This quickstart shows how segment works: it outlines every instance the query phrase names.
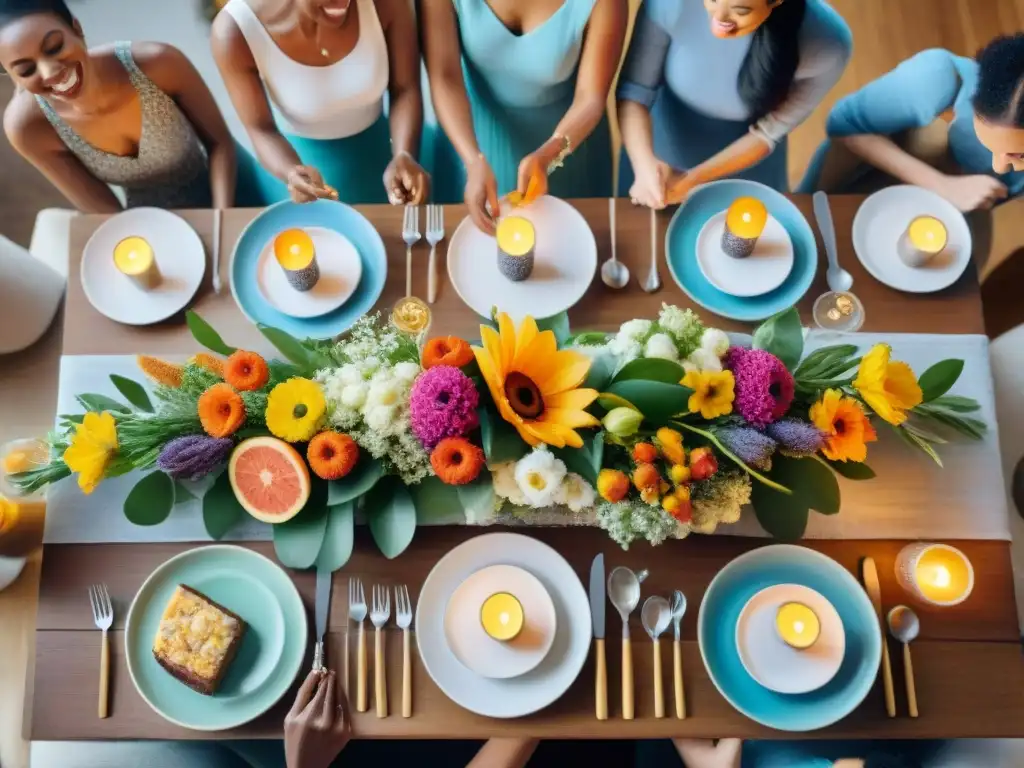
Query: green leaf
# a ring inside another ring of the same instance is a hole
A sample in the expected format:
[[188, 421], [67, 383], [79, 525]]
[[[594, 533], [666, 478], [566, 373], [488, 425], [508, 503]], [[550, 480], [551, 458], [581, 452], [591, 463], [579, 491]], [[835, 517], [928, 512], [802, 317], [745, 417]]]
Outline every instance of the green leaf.
[[607, 411], [611, 411], [618, 407], [627, 407], [638, 410], [632, 403], [619, 396], [611, 394], [607, 392], [603, 392], [599, 396], [597, 400], [598, 405]]
[[943, 395], [932, 400], [929, 404], [929, 406], [939, 407], [960, 413], [968, 413], [980, 410], [980, 405], [975, 399], [954, 395]]
[[493, 481], [490, 472], [484, 470], [476, 480], [471, 483], [457, 487], [457, 491], [467, 522], [483, 522], [494, 516], [497, 498], [493, 488]]
[[848, 479], [857, 481], [864, 480], [869, 480], [876, 477], [876, 473], [866, 464], [861, 462], [847, 461], [827, 461], [827, 464], [838, 474]]
[[355, 500], [367, 493], [377, 482], [383, 474], [383, 466], [380, 461], [364, 454], [349, 474], [343, 478], [328, 483], [328, 505], [333, 506]]
[[88, 412], [100, 412], [107, 411], [121, 413], [130, 413], [130, 409], [126, 406], [113, 399], [101, 394], [97, 394], [87, 393], [88, 394], [77, 395], [76, 399], [83, 408]]
[[461, 518], [462, 506], [456, 486], [447, 484], [435, 476], [430, 476], [409, 488], [417, 514], [417, 522], [421, 524], [433, 521], [444, 521]]
[[955, 383], [963, 371], [964, 360], [949, 359], [938, 362], [926, 370], [920, 377], [918, 381], [921, 388], [924, 402], [929, 402], [945, 394]]
[[757, 518], [764, 529], [776, 538], [787, 541], [799, 539], [803, 535], [811, 510], [824, 514], [831, 515], [839, 512], [841, 502], [838, 482], [833, 472], [827, 464], [812, 457], [794, 458], [776, 454], [773, 458], [772, 470], [768, 473], [770, 478], [792, 490], [790, 495], [783, 494], [764, 484], [755, 483], [752, 487], [752, 502]]
[[286, 359], [297, 366], [303, 376], [308, 376], [315, 372], [316, 367], [311, 358], [310, 352], [299, 340], [282, 330], [261, 324], [256, 325], [260, 331]]
[[310, 496], [302, 510], [290, 520], [272, 525], [275, 553], [279, 561], [287, 567], [298, 569], [307, 569], [314, 565], [324, 544], [328, 520], [327, 507], [327, 483], [317, 478], [311, 478], [311, 491]]
[[803, 331], [797, 309], [792, 307], [775, 315], [762, 323], [753, 333], [753, 348], [767, 351], [779, 358], [789, 370], [793, 370], [799, 364], [803, 349]]
[[234, 433], [233, 437], [239, 440], [243, 440], [255, 437], [271, 436], [271, 432], [264, 426], [247, 426], [240, 429]]
[[602, 466], [604, 447], [604, 437], [602, 432], [587, 434], [583, 439], [585, 444], [580, 448], [556, 448], [551, 452], [565, 463], [568, 470], [581, 476], [592, 485], [596, 486], [598, 474]]
[[563, 346], [570, 337], [570, 325], [567, 312], [563, 311], [556, 315], [536, 321], [539, 331], [551, 330], [554, 334], [559, 347]]
[[791, 493], [789, 489], [766, 476], [748, 465], [726, 447], [713, 432], [708, 431], [682, 421], [673, 421], [673, 425], [679, 428], [699, 435], [714, 446], [720, 453], [728, 458], [747, 474], [760, 483], [774, 488], [778, 492], [787, 495]]
[[219, 475], [203, 498], [203, 519], [206, 530], [212, 539], [219, 540], [233, 527], [245, 518], [247, 513], [238, 501], [231, 486], [227, 470]]
[[84, 421], [84, 414], [61, 414], [57, 416], [61, 422], [65, 423], [64, 426], [80, 424]]
[[609, 388], [607, 394], [615, 395], [625, 400], [643, 414], [646, 420], [653, 424], [662, 425], [674, 416], [688, 412], [688, 402], [693, 390], [678, 384], [670, 384], [658, 381], [636, 380], [626, 380], [613, 383]]
[[611, 335], [607, 332], [593, 331], [587, 331], [572, 336], [566, 341], [574, 346], [602, 346], [607, 342]]
[[370, 531], [382, 554], [388, 559], [392, 559], [402, 553], [410, 544], [415, 533], [417, 522], [416, 509], [409, 491], [398, 479], [389, 477], [385, 482], [378, 483], [367, 495], [363, 507], [367, 515]]
[[194, 338], [199, 344], [212, 351], [221, 355], [228, 356], [235, 352], [236, 348], [227, 345], [216, 331], [195, 311], [189, 310], [186, 314], [187, 325]]
[[822, 347], [816, 350], [803, 359], [793, 372], [794, 378], [821, 378], [821, 373], [845, 358], [855, 355], [858, 349], [856, 345], [847, 344], [845, 345], [834, 345]]
[[116, 455], [108, 465], [104, 473], [104, 478], [112, 478], [122, 476], [131, 472], [137, 468], [133, 462], [123, 455]]
[[167, 475], [157, 470], [141, 478], [130, 491], [124, 503], [123, 510], [126, 518], [135, 525], [150, 526], [162, 523], [169, 515], [175, 503], [175, 490], [174, 481]]
[[602, 354], [592, 359], [591, 365], [586, 378], [582, 386], [586, 388], [594, 389], [600, 391], [607, 387], [611, 381], [617, 365], [617, 360], [613, 355], [607, 354]]
[[174, 483], [174, 504], [176, 505], [185, 503], [197, 499], [196, 495], [189, 490], [181, 481]]
[[320, 551], [317, 556], [316, 563], [317, 570], [336, 571], [343, 567], [351, 557], [354, 541], [354, 522], [355, 500], [340, 504], [329, 506], [327, 510], [327, 523], [323, 541]]
[[613, 382], [618, 382], [630, 380], [644, 380], [661, 382], [669, 384], [679, 384], [685, 374], [683, 367], [678, 363], [668, 360], [657, 358], [639, 358], [628, 363], [616, 373]]
[[512, 426], [498, 415], [481, 406], [478, 410], [481, 432], [482, 445], [487, 462], [491, 464], [517, 460], [528, 452], [529, 447]]
[[971, 439], [978, 440], [982, 439], [987, 430], [987, 423], [978, 419], [938, 408], [929, 404], [916, 407], [913, 411], [913, 415], [919, 419], [928, 420], [945, 426]]
[[138, 382], [116, 374], [111, 374], [110, 378], [113, 384], [129, 403], [133, 405], [140, 410], [149, 413], [153, 413], [154, 409], [146, 391]]
[[779, 499], [780, 494], [763, 484], [754, 484], [752, 488], [752, 505], [758, 521], [764, 530], [777, 540], [791, 542], [799, 540], [804, 534], [809, 517], [809, 507], [797, 505], [787, 505]]

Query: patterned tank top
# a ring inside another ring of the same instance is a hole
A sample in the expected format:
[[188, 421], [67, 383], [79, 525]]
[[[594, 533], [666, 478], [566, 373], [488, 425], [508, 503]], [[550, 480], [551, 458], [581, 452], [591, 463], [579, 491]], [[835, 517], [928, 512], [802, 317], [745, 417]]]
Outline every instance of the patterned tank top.
[[127, 207], [150, 206], [165, 208], [209, 208], [212, 203], [206, 151], [191, 123], [170, 97], [153, 83], [139, 68], [132, 57], [130, 42], [117, 42], [114, 53], [127, 72], [141, 102], [142, 128], [138, 151], [135, 156], [121, 156], [99, 150], [79, 136], [43, 97], [36, 96], [39, 106], [64, 143], [92, 174], [104, 183], [124, 189]]

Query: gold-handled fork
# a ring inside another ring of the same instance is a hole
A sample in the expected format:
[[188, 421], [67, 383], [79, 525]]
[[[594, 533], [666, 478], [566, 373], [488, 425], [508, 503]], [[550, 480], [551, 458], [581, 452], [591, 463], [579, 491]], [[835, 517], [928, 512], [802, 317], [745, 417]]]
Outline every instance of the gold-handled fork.
[[88, 590], [95, 626], [102, 631], [98, 707], [98, 718], [107, 718], [109, 713], [109, 675], [110, 661], [108, 632], [112, 625], [113, 619], [113, 609], [107, 588], [105, 584], [91, 585]]
[[428, 264], [428, 303], [432, 304], [436, 302], [438, 286], [438, 273], [436, 259], [437, 244], [444, 239], [444, 224], [443, 209], [441, 205], [432, 204], [427, 206], [426, 216], [427, 214], [426, 238], [430, 248], [430, 252]]
[[415, 205], [406, 205], [403, 216], [403, 227], [402, 234], [406, 247], [406, 296], [412, 296], [412, 248], [421, 238], [419, 226], [419, 207]]
[[[367, 608], [363, 586], [360, 579], [352, 577], [349, 581], [349, 621], [358, 623], [357, 676], [357, 682], [356, 711], [361, 712], [367, 711], [367, 656], [365, 634], [365, 621], [367, 614]], [[346, 664], [348, 655], [347, 629], [346, 631]]]
[[411, 652], [411, 643], [409, 630], [412, 623], [413, 613], [408, 589], [405, 584], [400, 587], [395, 587], [396, 615], [397, 626], [403, 631], [403, 674], [402, 697], [402, 717], [409, 718], [412, 714]]
[[382, 630], [390, 617], [390, 591], [384, 586], [374, 585], [372, 589], [372, 602], [370, 617], [375, 629], [375, 699], [376, 713], [379, 718], [387, 717], [387, 694], [385, 668], [385, 636]]

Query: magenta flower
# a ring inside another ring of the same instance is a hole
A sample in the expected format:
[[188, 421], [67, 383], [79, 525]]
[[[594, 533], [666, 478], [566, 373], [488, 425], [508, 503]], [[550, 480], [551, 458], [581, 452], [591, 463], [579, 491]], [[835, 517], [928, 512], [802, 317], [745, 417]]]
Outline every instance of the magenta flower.
[[762, 428], [785, 415], [794, 397], [794, 379], [781, 360], [765, 350], [730, 347], [724, 359], [724, 366], [733, 372], [735, 383], [735, 396], [734, 409], [752, 426]]
[[478, 426], [477, 407], [479, 403], [479, 395], [473, 382], [457, 368], [445, 365], [437, 365], [419, 375], [413, 386], [410, 399], [410, 419], [412, 430], [426, 449], [431, 451], [443, 438], [463, 436]]

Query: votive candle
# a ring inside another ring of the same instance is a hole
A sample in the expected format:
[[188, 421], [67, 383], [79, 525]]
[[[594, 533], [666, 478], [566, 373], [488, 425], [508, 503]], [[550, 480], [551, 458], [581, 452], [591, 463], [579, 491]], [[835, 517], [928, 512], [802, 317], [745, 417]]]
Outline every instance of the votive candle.
[[524, 613], [520, 601], [512, 595], [506, 592], [499, 592], [488, 597], [482, 605], [480, 617], [483, 629], [493, 639], [504, 642], [511, 641], [521, 632], [524, 622]]
[[529, 277], [533, 269], [536, 237], [535, 228], [529, 220], [519, 216], [506, 216], [498, 222], [496, 230], [496, 239], [498, 250], [498, 264], [500, 272], [508, 279], [514, 281], [523, 281]]
[[400, 332], [418, 336], [426, 333], [431, 324], [432, 314], [428, 305], [418, 297], [408, 296], [399, 300], [393, 307], [391, 318], [392, 323]]
[[123, 239], [114, 246], [113, 259], [116, 268], [142, 290], [148, 291], [154, 289], [160, 284], [162, 277], [156, 262], [152, 246], [144, 238], [137, 236], [131, 236]]
[[818, 640], [820, 633], [820, 621], [816, 613], [807, 605], [797, 602], [789, 602], [784, 604], [778, 609], [776, 617], [776, 627], [780, 637], [786, 644], [798, 650], [804, 650], [811, 647]]
[[897, 252], [904, 263], [913, 268], [924, 266], [944, 250], [948, 241], [948, 233], [944, 224], [936, 218], [931, 216], [918, 216], [912, 220], [898, 242]]
[[954, 606], [964, 601], [970, 594], [974, 585], [974, 572], [973, 567], [966, 555], [954, 547], [943, 544], [916, 543], [905, 546], [897, 556], [895, 569], [897, 579], [903, 588], [923, 602], [936, 606]]
[[320, 277], [313, 240], [303, 229], [289, 229], [278, 234], [274, 241], [274, 254], [290, 285], [297, 290], [303, 292], [311, 290], [316, 284]]
[[726, 214], [725, 227], [722, 238], [722, 248], [725, 253], [735, 258], [746, 258], [752, 254], [768, 220], [768, 212], [762, 201], [752, 197], [742, 197], [736, 199], [730, 206]]

